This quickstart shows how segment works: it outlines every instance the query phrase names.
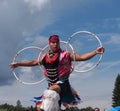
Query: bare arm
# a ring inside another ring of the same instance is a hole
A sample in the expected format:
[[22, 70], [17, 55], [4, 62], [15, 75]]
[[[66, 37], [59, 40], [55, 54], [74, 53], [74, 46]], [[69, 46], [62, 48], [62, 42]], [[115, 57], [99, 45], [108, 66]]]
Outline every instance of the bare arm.
[[40, 60], [36, 59], [36, 60], [25, 61], [21, 62], [15, 62], [10, 64], [10, 67], [14, 69], [15, 68], [19, 66], [24, 66], [28, 67], [32, 66], [36, 66], [41, 63]]
[[[83, 61], [88, 60], [95, 56], [95, 55], [104, 53], [104, 48], [102, 47], [100, 47], [95, 50], [91, 52], [83, 54], [75, 54], [75, 60], [78, 61]], [[74, 60], [74, 54], [72, 54], [74, 53], [70, 54], [71, 60]]]

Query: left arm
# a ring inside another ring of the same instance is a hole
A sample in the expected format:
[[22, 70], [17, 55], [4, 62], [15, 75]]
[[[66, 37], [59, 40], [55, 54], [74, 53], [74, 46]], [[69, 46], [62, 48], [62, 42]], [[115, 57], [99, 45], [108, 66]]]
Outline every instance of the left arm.
[[[104, 53], [104, 48], [102, 47], [100, 47], [95, 50], [91, 52], [83, 54], [75, 54], [75, 60], [78, 61], [83, 61], [88, 60], [94, 57], [95, 55]], [[72, 53], [70, 54], [71, 60], [74, 60], [74, 53]]]

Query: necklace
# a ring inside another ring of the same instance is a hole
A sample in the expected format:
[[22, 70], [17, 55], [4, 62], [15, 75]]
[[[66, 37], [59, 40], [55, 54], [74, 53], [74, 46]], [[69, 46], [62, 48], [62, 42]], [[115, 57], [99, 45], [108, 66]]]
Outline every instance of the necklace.
[[49, 50], [49, 57], [51, 58], [57, 53], [55, 52], [51, 52], [53, 51]]

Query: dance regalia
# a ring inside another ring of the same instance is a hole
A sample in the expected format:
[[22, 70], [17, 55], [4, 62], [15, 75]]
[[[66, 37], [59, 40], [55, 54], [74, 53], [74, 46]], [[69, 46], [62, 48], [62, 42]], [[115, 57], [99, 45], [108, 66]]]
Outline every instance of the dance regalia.
[[60, 86], [61, 90], [60, 96], [61, 100], [61, 103], [66, 106], [66, 104], [75, 104], [79, 102], [80, 100], [80, 99], [77, 93], [75, 94], [72, 93], [70, 84], [68, 79], [70, 74], [72, 70], [71, 60], [70, 57], [70, 53], [67, 51], [61, 50], [56, 53], [52, 55], [54, 57], [50, 58], [50, 52], [46, 54], [45, 54], [40, 58], [42, 62], [42, 64], [44, 67], [44, 75], [47, 79], [49, 88], [51, 85], [58, 84]]
[[53, 55], [52, 59], [51, 57], [50, 59], [48, 54], [50, 53], [43, 55], [42, 60], [42, 64], [44, 67], [44, 74], [45, 76], [48, 80], [48, 84], [51, 85], [59, 81], [62, 82], [63, 82], [68, 79], [69, 75], [70, 74], [72, 69], [71, 64], [70, 56], [68, 51], [63, 51], [61, 50], [58, 52], [54, 55]]

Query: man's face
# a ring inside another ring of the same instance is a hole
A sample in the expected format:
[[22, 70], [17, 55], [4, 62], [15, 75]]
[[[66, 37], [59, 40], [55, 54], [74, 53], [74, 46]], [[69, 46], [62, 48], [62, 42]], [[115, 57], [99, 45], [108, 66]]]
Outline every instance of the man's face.
[[60, 48], [60, 42], [50, 42], [49, 44], [51, 51], [55, 52], [59, 50]]

